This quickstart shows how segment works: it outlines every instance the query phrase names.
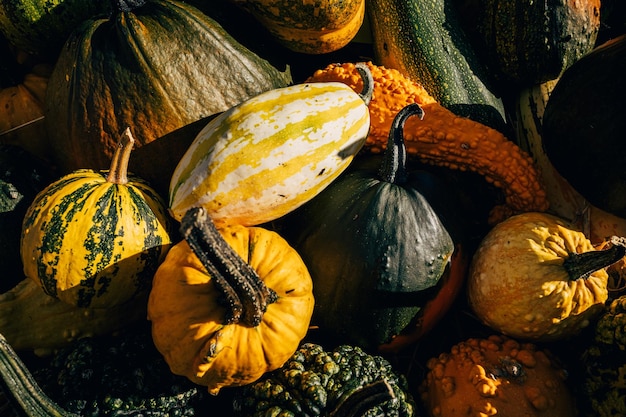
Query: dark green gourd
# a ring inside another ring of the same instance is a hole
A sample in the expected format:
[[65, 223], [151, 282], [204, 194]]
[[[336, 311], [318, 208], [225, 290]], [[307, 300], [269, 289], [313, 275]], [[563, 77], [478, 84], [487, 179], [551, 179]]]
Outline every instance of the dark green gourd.
[[396, 69], [423, 86], [442, 105], [458, 115], [467, 117], [501, 131], [505, 131], [505, 113], [503, 103], [493, 84], [493, 80], [480, 60], [461, 24], [455, 9], [449, 0], [369, 0], [367, 9], [371, 25], [374, 50], [377, 61], [386, 67]]
[[422, 191], [434, 198], [443, 199], [442, 186], [433, 175], [426, 172], [406, 172], [402, 127], [409, 116], [422, 113], [420, 107], [414, 103], [400, 111], [392, 126], [389, 143], [384, 157], [368, 156], [355, 160], [347, 172], [293, 214], [294, 224], [301, 224], [293, 237], [293, 244], [304, 260], [311, 273], [316, 304], [312, 323], [339, 340], [372, 349], [388, 342], [409, 325], [426, 302], [435, 296], [440, 280], [449, 264], [454, 251], [455, 242]]

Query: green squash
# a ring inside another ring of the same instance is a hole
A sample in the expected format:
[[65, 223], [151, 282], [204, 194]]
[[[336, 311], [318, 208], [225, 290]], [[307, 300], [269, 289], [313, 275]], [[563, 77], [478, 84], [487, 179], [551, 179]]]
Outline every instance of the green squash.
[[151, 187], [140, 178], [128, 173], [128, 163], [134, 140], [128, 128], [119, 142], [118, 152], [113, 157], [108, 170], [77, 170], [56, 180], [38, 194], [27, 210], [23, 221], [20, 253], [26, 277], [38, 283], [47, 294], [77, 307], [105, 308], [121, 305], [149, 289], [155, 272], [173, 243], [170, 235], [171, 225], [164, 201]]
[[459, 0], [460, 3], [467, 3], [459, 14], [474, 43], [476, 49], [496, 80], [505, 86], [513, 84], [527, 87], [557, 78], [561, 73], [593, 48], [600, 28], [600, 0], [580, 0], [575, 2], [568, 0]]
[[[356, 346], [340, 345], [331, 350], [322, 345], [309, 342], [302, 344], [287, 362], [277, 370], [267, 373], [254, 383], [247, 385], [235, 393], [234, 402], [235, 417], [262, 416], [307, 416], [311, 417], [334, 416], [402, 417], [415, 416], [417, 408], [406, 377], [398, 373], [391, 362], [381, 356], [370, 354]], [[375, 387], [384, 380], [386, 388], [381, 390]]]
[[14, 46], [23, 51], [31, 54], [42, 55], [48, 58], [55, 58], [72, 30], [83, 21], [98, 15], [103, 15], [111, 11], [110, 2], [105, 0], [92, 1], [78, 0], [3, 0], [0, 4], [0, 30]]
[[[429, 201], [439, 199], [436, 207], [455, 206], [448, 199], [442, 198], [441, 191], [447, 186], [425, 171], [406, 172], [404, 148], [401, 128], [407, 117], [422, 109], [414, 103], [400, 111], [392, 126], [389, 143], [384, 158], [376, 156], [364, 156], [354, 161], [348, 171], [317, 196], [293, 213], [289, 221], [295, 231], [288, 237], [307, 265], [312, 276], [316, 303], [312, 323], [334, 339], [371, 349], [388, 344], [413, 322], [420, 311], [441, 289], [442, 277], [449, 272], [456, 243]], [[455, 290], [461, 286], [457, 281]]]
[[396, 69], [416, 82], [420, 83], [438, 102], [459, 116], [467, 117], [501, 131], [506, 131], [506, 117], [503, 103], [493, 85], [493, 81], [463, 29], [452, 2], [445, 0], [368, 0], [367, 11], [371, 28], [375, 56], [378, 63], [387, 67]]
[[[79, 169], [106, 169], [117, 144], [117, 137], [126, 126], [132, 126], [138, 148], [183, 126], [222, 111], [264, 91], [288, 85], [291, 81], [289, 67], [278, 68], [240, 44], [210, 17], [188, 4], [171, 0], [117, 1], [117, 8], [109, 18], [88, 20], [72, 33], [62, 50], [49, 81], [45, 106], [45, 116], [53, 147], [53, 158], [63, 173]], [[154, 164], [159, 165], [161, 156], [157, 153], [151, 155]], [[142, 176], [142, 171], [130, 167], [136, 175]]]

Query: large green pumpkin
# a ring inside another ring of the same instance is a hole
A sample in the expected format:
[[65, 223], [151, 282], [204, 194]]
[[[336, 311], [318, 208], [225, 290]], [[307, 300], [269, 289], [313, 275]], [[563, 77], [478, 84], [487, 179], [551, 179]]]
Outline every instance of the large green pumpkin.
[[127, 169], [133, 138], [127, 129], [112, 160], [110, 169], [102, 171], [78, 170], [55, 181], [39, 193], [29, 207], [23, 221], [20, 251], [25, 275], [39, 284], [47, 294], [78, 307], [110, 307], [122, 304], [149, 288], [154, 274], [172, 244], [169, 232], [170, 221], [163, 201], [150, 186], [138, 177], [128, 174]]
[[[392, 348], [394, 338], [411, 326], [420, 311], [441, 289], [444, 275], [449, 272], [456, 244], [429, 199], [439, 199], [438, 207], [453, 207], [442, 191], [447, 187], [426, 171], [406, 172], [403, 141], [398, 142], [405, 119], [416, 111], [417, 105], [411, 105], [399, 113], [394, 122], [391, 135], [395, 140], [388, 145], [384, 158], [376, 156], [363, 156], [353, 162], [349, 170], [318, 195], [291, 215], [290, 222], [296, 230], [289, 238], [304, 260], [312, 276], [316, 304], [312, 324], [334, 339], [372, 349], [382, 345]], [[446, 303], [450, 302], [462, 284], [457, 283]], [[402, 339], [404, 345], [416, 338]], [[422, 328], [410, 331], [422, 334]]]
[[[121, 0], [110, 18], [89, 20], [72, 32], [61, 52], [49, 81], [46, 99], [45, 115], [54, 149], [54, 159], [63, 173], [78, 169], [106, 169], [117, 144], [117, 137], [126, 126], [132, 126], [137, 148], [190, 123], [223, 111], [261, 92], [290, 84], [291, 78], [289, 67], [279, 69], [235, 40], [213, 19], [190, 5], [172, 0]], [[153, 154], [153, 163], [159, 165], [159, 154]], [[133, 172], [142, 177], [142, 172], [131, 166]]]

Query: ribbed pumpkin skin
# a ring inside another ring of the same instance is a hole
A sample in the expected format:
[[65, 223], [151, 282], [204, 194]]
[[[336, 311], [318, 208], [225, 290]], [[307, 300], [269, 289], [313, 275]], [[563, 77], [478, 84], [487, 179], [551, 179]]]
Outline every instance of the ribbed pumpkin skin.
[[[246, 99], [267, 90], [288, 85], [292, 81], [288, 68], [283, 73], [239, 43], [211, 18], [187, 4], [168, 0], [153, 0], [131, 11], [114, 13], [110, 19], [89, 20], [74, 31], [63, 48], [50, 78], [45, 110], [56, 162], [63, 174], [78, 169], [106, 169], [117, 144], [118, 135], [127, 126], [132, 126], [137, 148], [181, 127], [207, 116], [224, 111]], [[142, 172], [130, 169], [143, 178]]]
[[[34, 155], [42, 159], [49, 159], [50, 149], [47, 131], [41, 118], [44, 112], [44, 104], [47, 85], [52, 67], [46, 64], [35, 65], [32, 70], [24, 75], [23, 80], [10, 86], [2, 87], [0, 91], [0, 106], [3, 110], [0, 114], [0, 132], [9, 132], [0, 136], [0, 143], [20, 146]], [[39, 121], [27, 125], [35, 120]], [[23, 126], [15, 130], [18, 126]]]
[[316, 304], [313, 321], [320, 329], [345, 342], [372, 349], [383, 343], [388, 343], [407, 326], [429, 299], [436, 295], [436, 285], [444, 274], [454, 250], [454, 242], [429, 200], [448, 200], [433, 191], [446, 183], [425, 172], [413, 172], [406, 184], [395, 184], [377, 178], [382, 159], [374, 156], [355, 161], [348, 171], [317, 196], [293, 214], [289, 224], [294, 226], [292, 244], [301, 255], [309, 268], [313, 281]]
[[228, 224], [257, 225], [271, 221], [288, 213], [315, 196], [339, 175], [349, 164], [365, 142], [369, 128], [369, 111], [362, 98], [343, 83], [313, 83], [272, 90], [246, 101], [224, 113], [212, 121], [201, 131], [179, 163], [172, 177], [170, 188], [170, 212], [179, 221], [188, 209], [195, 206], [203, 206], [218, 226]]
[[107, 182], [106, 173], [87, 170], [79, 170], [58, 180], [39, 193], [27, 211], [23, 224], [20, 250], [26, 276], [38, 282], [48, 294], [78, 307], [104, 307], [121, 304], [149, 286], [153, 275], [171, 245], [169, 230], [169, 220], [160, 197], [139, 179], [130, 176], [128, 184], [118, 185]]

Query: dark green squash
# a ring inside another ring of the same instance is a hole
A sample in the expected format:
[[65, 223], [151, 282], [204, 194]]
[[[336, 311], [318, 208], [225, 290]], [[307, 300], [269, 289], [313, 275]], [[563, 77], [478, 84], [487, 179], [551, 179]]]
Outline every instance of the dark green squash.
[[626, 121], [624, 117], [623, 102], [626, 91], [626, 35], [622, 35], [598, 47], [568, 68], [559, 79], [550, 96], [543, 115], [542, 140], [548, 157], [558, 172], [584, 197], [595, 207], [626, 219]]
[[[442, 277], [448, 274], [454, 274], [452, 291], [443, 303], [451, 302], [461, 284], [463, 274], [456, 273], [464, 268], [461, 256], [454, 264], [455, 272], [449, 272], [453, 265], [452, 258], [456, 255], [455, 242], [426, 196], [438, 201], [437, 207], [454, 207], [442, 192], [447, 187], [426, 171], [405, 172], [405, 152], [402, 131], [406, 118], [416, 113], [421, 114], [421, 108], [415, 103], [400, 110], [392, 126], [389, 143], [384, 157], [368, 155], [355, 160], [349, 170], [313, 199], [292, 214], [294, 228], [293, 245], [300, 253], [311, 273], [316, 304], [312, 323], [334, 339], [371, 349], [385, 346], [385, 351], [402, 348], [391, 341], [406, 329], [420, 336], [425, 332], [421, 325], [430, 326], [432, 322], [422, 323], [416, 317], [429, 301], [435, 298], [444, 285]], [[403, 346], [415, 340], [411, 337], [398, 339]]]
[[549, 0], [455, 0], [462, 4], [463, 12], [459, 14], [472, 39], [476, 42], [475, 48], [481, 55], [496, 80], [504, 84], [511, 83], [528, 86], [555, 79], [568, 67], [593, 48], [600, 28], [600, 0]]
[[506, 128], [505, 124], [506, 118], [503, 103], [493, 84], [493, 80], [487, 71], [461, 25], [459, 17], [449, 0], [368, 0], [367, 11], [371, 28], [374, 51], [377, 63], [389, 68], [394, 68], [421, 85], [442, 105], [458, 115], [468, 117], [503, 132]]
[[[115, 12], [107, 19], [94, 19], [87, 21], [73, 32], [64, 46], [49, 81], [46, 99], [45, 115], [54, 149], [54, 158], [62, 173], [84, 168], [105, 170], [116, 147], [119, 135], [126, 126], [132, 126], [137, 148], [181, 127], [224, 110], [263, 91], [288, 85], [291, 81], [289, 67], [278, 68], [240, 44], [210, 17], [188, 4], [171, 0], [115, 1]], [[153, 163], [159, 166], [159, 154], [153, 154]], [[141, 177], [142, 173], [131, 166], [130, 170]]]

